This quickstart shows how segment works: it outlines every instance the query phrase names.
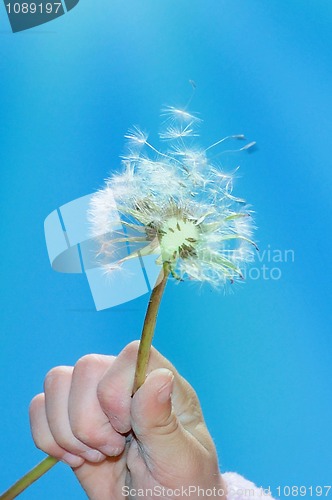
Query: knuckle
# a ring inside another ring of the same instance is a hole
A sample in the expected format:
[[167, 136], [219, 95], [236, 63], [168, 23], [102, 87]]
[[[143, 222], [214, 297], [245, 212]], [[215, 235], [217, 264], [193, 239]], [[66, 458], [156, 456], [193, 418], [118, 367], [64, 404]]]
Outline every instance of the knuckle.
[[131, 342], [122, 350], [122, 354], [130, 359], [132, 359], [136, 357], [138, 352], [139, 345], [139, 341], [137, 340], [135, 340]]
[[58, 366], [53, 368], [46, 374], [44, 382], [44, 387], [45, 391], [48, 391], [53, 389], [58, 383], [60, 379], [67, 375], [71, 372], [72, 368], [67, 366]]
[[75, 367], [75, 372], [79, 371], [80, 373], [84, 373], [89, 371], [93, 368], [97, 366], [104, 366], [105, 364], [105, 356], [97, 354], [88, 354], [83, 356], [76, 362]]
[[44, 392], [39, 394], [35, 395], [31, 401], [29, 407], [29, 413], [31, 419], [38, 411], [39, 411], [41, 407], [44, 404], [45, 398]]

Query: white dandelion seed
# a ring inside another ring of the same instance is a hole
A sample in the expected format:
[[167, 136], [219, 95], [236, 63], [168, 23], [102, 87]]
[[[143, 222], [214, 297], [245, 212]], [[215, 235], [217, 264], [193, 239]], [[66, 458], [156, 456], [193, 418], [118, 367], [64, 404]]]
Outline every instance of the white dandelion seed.
[[169, 120], [172, 122], [190, 122], [192, 123], [197, 122], [201, 122], [202, 120], [198, 117], [195, 115], [188, 112], [187, 110], [183, 109], [176, 108], [172, 106], [167, 106], [162, 109], [161, 116], [166, 116], [167, 120]]
[[[202, 120], [184, 110], [168, 107], [162, 112], [167, 115], [165, 131], [160, 134], [161, 139], [167, 140], [168, 149], [160, 151], [148, 142], [148, 135], [135, 126], [126, 135], [129, 153], [123, 157], [123, 171], [112, 175], [106, 182], [106, 186], [93, 196], [90, 209], [90, 218], [94, 235], [100, 238], [100, 253], [104, 256], [106, 270], [127, 260], [140, 256], [155, 254], [157, 264], [162, 266], [166, 263], [171, 274], [179, 280], [190, 279], [218, 286], [243, 278], [243, 270], [246, 263], [252, 261], [253, 249], [257, 248], [252, 239], [253, 225], [250, 211], [244, 199], [233, 195], [233, 173], [225, 173], [207, 157], [210, 150], [229, 140], [245, 140], [243, 135], [228, 136], [203, 149], [193, 144], [193, 137], [197, 136], [195, 125]], [[240, 151], [248, 149], [255, 144], [251, 142], [242, 147]], [[127, 250], [119, 259], [119, 248]]]
[[128, 141], [128, 144], [143, 146], [146, 144], [148, 138], [148, 134], [143, 131], [139, 128], [139, 127], [135, 126], [133, 128], [129, 129], [125, 137]]

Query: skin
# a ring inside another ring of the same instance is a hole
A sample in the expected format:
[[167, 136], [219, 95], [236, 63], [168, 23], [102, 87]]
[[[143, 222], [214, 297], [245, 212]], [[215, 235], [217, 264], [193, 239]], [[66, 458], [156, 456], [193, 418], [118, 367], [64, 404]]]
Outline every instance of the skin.
[[[191, 386], [159, 352], [152, 348], [149, 362], [147, 378], [141, 388], [131, 398], [138, 347], [138, 342], [132, 342], [117, 357], [92, 354], [79, 359], [74, 367], [60, 366], [52, 369], [45, 378], [44, 393], [36, 395], [30, 406], [30, 417], [32, 433], [36, 446], [48, 454], [70, 465], [89, 498], [93, 500], [121, 500], [125, 499], [122, 488], [126, 485], [136, 490], [160, 486], [173, 490], [184, 487], [195, 486], [205, 489], [226, 489], [219, 470], [215, 447], [205, 424], [197, 395]], [[174, 495], [161, 498], [175, 499], [180, 497]], [[155, 497], [143, 495], [147, 500]]]

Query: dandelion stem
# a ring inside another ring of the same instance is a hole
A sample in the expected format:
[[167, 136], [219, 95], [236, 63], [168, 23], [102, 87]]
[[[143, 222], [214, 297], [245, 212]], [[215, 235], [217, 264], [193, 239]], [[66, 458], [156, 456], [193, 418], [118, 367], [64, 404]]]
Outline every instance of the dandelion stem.
[[58, 461], [55, 457], [48, 456], [36, 466], [25, 475], [21, 478], [4, 493], [0, 497], [1, 500], [11, 500], [15, 498], [20, 494], [28, 487], [32, 484], [55, 465]]
[[140, 342], [137, 360], [133, 391], [133, 395], [141, 386], [145, 380], [147, 367], [149, 359], [150, 351], [160, 304], [170, 271], [168, 263], [164, 263], [157, 280], [156, 285], [152, 292], [146, 314], [143, 328]]

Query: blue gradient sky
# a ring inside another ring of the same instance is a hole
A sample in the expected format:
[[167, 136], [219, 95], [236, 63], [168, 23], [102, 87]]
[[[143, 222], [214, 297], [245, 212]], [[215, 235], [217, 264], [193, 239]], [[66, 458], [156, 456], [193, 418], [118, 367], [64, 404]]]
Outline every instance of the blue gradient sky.
[[[240, 156], [241, 177], [236, 184], [236, 193], [247, 198], [255, 209], [260, 249], [294, 250], [295, 261], [281, 264], [281, 280], [249, 280], [227, 295], [191, 285], [169, 283], [158, 324], [154, 345], [170, 359], [197, 390], [212, 435], [218, 448], [222, 470], [236, 470], [260, 485], [318, 485], [331, 483], [332, 412], [331, 263], [332, 175], [331, 171], [332, 103], [332, 5], [325, 1], [305, 2], [297, 0], [212, 0], [208, 1], [178, 0], [130, 2], [99, 0], [97, 4], [82, 1], [71, 12], [53, 22], [26, 32], [11, 34], [5, 8], [0, 5], [0, 101], [1, 301], [0, 310], [1, 332], [0, 394], [1, 398], [0, 483], [2, 490], [43, 457], [30, 438], [27, 407], [34, 394], [41, 391], [44, 374], [56, 364], [72, 364], [86, 352], [117, 353], [128, 341], [138, 338], [148, 297], [143, 297], [124, 305], [97, 314], [84, 276], [56, 274], [50, 267], [44, 242], [43, 221], [53, 209], [99, 188], [110, 170], [118, 168], [123, 146], [123, 136], [130, 124], [139, 124], [157, 137], [160, 108], [166, 104], [184, 106], [191, 91], [187, 80], [194, 79], [198, 88], [191, 108], [203, 116], [202, 141], [206, 146], [227, 134], [244, 133], [259, 144], [254, 154]], [[22, 499], [85, 499], [69, 468], [58, 464], [51, 473], [23, 495]]]

